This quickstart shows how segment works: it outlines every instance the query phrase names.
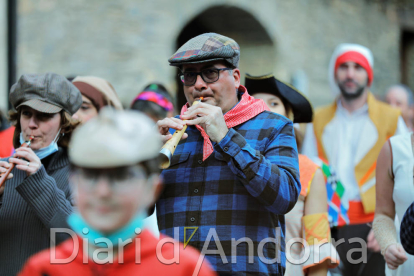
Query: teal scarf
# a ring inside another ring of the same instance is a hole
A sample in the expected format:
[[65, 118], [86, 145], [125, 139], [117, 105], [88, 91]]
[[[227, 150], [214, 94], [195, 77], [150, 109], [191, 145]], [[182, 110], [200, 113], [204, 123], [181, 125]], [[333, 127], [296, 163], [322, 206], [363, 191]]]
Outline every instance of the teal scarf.
[[94, 229], [87, 224], [79, 213], [75, 213], [71, 214], [68, 218], [68, 224], [79, 236], [83, 238], [87, 238], [89, 243], [101, 247], [107, 247], [102, 244], [106, 244], [105, 242], [101, 242], [95, 243], [95, 239], [101, 238], [105, 238], [111, 242], [115, 247], [121, 241], [123, 242], [128, 239], [131, 238], [140, 233], [141, 232], [135, 231], [138, 227], [141, 231], [144, 223], [145, 216], [145, 212], [139, 212], [131, 219], [129, 223], [122, 228], [112, 234], [106, 235]]

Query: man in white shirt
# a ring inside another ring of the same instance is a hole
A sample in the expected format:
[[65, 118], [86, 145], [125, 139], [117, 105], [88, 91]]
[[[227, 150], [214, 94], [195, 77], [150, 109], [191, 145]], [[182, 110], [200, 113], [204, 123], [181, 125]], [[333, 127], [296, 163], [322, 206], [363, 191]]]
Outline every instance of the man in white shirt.
[[[342, 200], [349, 203], [348, 216], [351, 224], [332, 231], [332, 237], [336, 240], [344, 238], [345, 242], [336, 247], [341, 258], [343, 274], [355, 276], [366, 275], [384, 275], [385, 263], [369, 225], [373, 221], [375, 208], [375, 172], [376, 160], [383, 144], [393, 135], [407, 132], [408, 130], [398, 110], [376, 100], [369, 90], [373, 80], [373, 57], [371, 51], [366, 47], [355, 44], [341, 44], [335, 50], [331, 59], [329, 69], [329, 78], [332, 91], [338, 96], [333, 104], [319, 109], [315, 114], [313, 124], [308, 129], [303, 148], [303, 153], [311, 158], [318, 157], [328, 162], [336, 172], [338, 178], [346, 188]], [[368, 253], [361, 243], [349, 241], [350, 238], [360, 238], [368, 242]], [[367, 263], [354, 264], [356, 259], [362, 262], [361, 256], [367, 252]], [[354, 254], [347, 256], [351, 249]]]

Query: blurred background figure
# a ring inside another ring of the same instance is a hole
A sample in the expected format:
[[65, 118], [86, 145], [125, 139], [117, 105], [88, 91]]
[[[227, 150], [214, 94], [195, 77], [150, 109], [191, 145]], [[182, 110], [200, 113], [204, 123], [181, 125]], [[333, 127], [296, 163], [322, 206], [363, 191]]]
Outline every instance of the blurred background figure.
[[98, 77], [90, 76], [79, 76], [74, 78], [72, 82], [80, 91], [82, 95], [82, 104], [79, 110], [74, 114], [74, 118], [84, 123], [96, 116], [101, 108], [105, 106], [111, 106], [119, 110], [123, 110], [122, 105], [115, 90], [111, 84], [106, 80]]
[[400, 84], [391, 86], [387, 91], [386, 96], [386, 102], [392, 106], [401, 110], [401, 114], [404, 121], [410, 131], [413, 131], [413, 111], [414, 113], [413, 107], [414, 103], [413, 98], [413, 94], [411, 90], [408, 86]]
[[[376, 201], [375, 194], [375, 168], [377, 159], [382, 146], [388, 138], [394, 135], [407, 133], [408, 131], [399, 111], [375, 99], [371, 91], [372, 84], [374, 77], [374, 58], [371, 50], [364, 46], [357, 44], [344, 43], [337, 46], [333, 53], [329, 64], [328, 75], [331, 91], [336, 97], [333, 103], [316, 111], [313, 121], [313, 131], [307, 132], [304, 143], [303, 153], [311, 157], [318, 157], [323, 160], [327, 160], [337, 173], [338, 177], [345, 188], [341, 199], [349, 204], [348, 212], [349, 224], [332, 230], [332, 236], [337, 240], [344, 238], [345, 242], [336, 246], [343, 265], [341, 267], [343, 275], [357, 276], [368, 275], [385, 275], [385, 262], [375, 238], [374, 233], [369, 225], [373, 221]], [[352, 238], [360, 238], [366, 242], [368, 247], [367, 262], [356, 263], [352, 260], [361, 259], [362, 245], [357, 243], [352, 243]], [[352, 258], [347, 257], [349, 250], [357, 250]]]
[[174, 110], [173, 100], [170, 94], [167, 90], [162, 84], [156, 83], [151, 83], [145, 87], [143, 91], [139, 93], [131, 103], [131, 109], [134, 110], [140, 111], [144, 113], [156, 122], [165, 118], [174, 116], [175, 111]]
[[[0, 275], [16, 275], [26, 260], [32, 255], [50, 246], [50, 229], [66, 227], [66, 218], [72, 211], [71, 191], [69, 187], [69, 162], [67, 154], [67, 148], [73, 131], [80, 123], [71, 116], [80, 108], [83, 100], [78, 89], [64, 77], [53, 73], [46, 74], [25, 74], [21, 76], [17, 83], [12, 86], [10, 93], [10, 101], [14, 110], [9, 113], [11, 121], [15, 128], [13, 142], [16, 152], [12, 157], [0, 160], [0, 173], [4, 173], [11, 163], [16, 164], [8, 179], [0, 189], [0, 234], [1, 238], [0, 255]], [[24, 142], [29, 140], [33, 136], [30, 147], [20, 147]]]
[[[298, 264], [294, 264], [287, 260], [285, 275], [297, 276], [304, 275], [314, 276], [317, 275], [327, 275], [328, 268], [335, 268], [339, 263], [339, 257], [330, 241], [331, 237], [327, 211], [328, 207], [324, 176], [320, 168], [305, 155], [299, 154], [299, 166], [301, 189], [299, 199], [295, 206], [286, 216], [286, 242], [294, 238], [304, 238], [310, 246], [310, 256], [304, 263]], [[298, 91], [291, 86], [284, 83], [278, 80], [272, 75], [254, 77], [247, 74], [245, 81], [245, 85], [248, 92], [257, 99], [262, 99], [267, 105], [272, 112], [277, 113], [290, 119], [295, 123], [311, 123], [313, 116], [313, 111], [310, 102]], [[305, 248], [299, 243], [294, 243], [287, 251], [293, 260], [298, 260], [303, 256]], [[297, 135], [300, 131], [299, 128], [295, 128], [295, 133], [297, 144], [301, 144], [300, 138], [304, 135]], [[318, 259], [314, 258], [315, 254], [320, 258]], [[319, 242], [324, 243], [321, 247]], [[318, 253], [314, 252], [318, 249]]]
[[13, 142], [14, 126], [11, 126], [7, 119], [5, 115], [0, 111], [0, 159], [3, 158], [7, 157], [12, 155], [14, 151]]

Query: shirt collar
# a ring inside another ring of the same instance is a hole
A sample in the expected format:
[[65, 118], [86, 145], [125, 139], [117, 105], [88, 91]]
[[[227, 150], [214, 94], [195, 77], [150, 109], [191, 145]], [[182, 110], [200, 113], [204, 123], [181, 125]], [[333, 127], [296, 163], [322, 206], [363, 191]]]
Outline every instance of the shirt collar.
[[366, 103], [360, 108], [351, 112], [350, 112], [346, 109], [343, 106], [340, 99], [338, 99], [337, 104], [337, 111], [341, 114], [349, 117], [353, 117], [366, 114], [368, 113], [368, 104]]

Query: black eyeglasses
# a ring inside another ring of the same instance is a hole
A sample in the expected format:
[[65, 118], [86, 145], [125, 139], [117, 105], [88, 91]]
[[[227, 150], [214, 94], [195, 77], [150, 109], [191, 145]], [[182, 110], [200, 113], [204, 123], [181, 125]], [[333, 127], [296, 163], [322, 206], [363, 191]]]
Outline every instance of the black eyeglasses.
[[229, 70], [234, 70], [231, 68], [210, 68], [208, 69], [203, 70], [200, 72], [190, 72], [192, 71], [187, 72], [183, 72], [179, 74], [179, 76], [181, 80], [184, 84], [186, 86], [190, 86], [194, 85], [197, 79], [197, 76], [200, 75], [204, 82], [208, 83], [212, 83], [216, 82], [219, 78], [219, 75], [220, 71]]

